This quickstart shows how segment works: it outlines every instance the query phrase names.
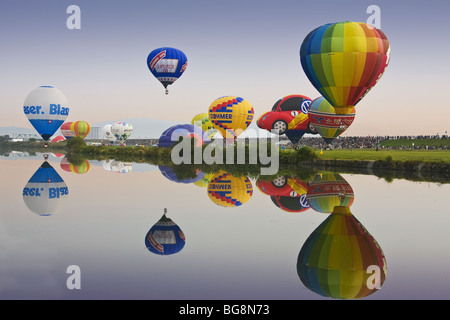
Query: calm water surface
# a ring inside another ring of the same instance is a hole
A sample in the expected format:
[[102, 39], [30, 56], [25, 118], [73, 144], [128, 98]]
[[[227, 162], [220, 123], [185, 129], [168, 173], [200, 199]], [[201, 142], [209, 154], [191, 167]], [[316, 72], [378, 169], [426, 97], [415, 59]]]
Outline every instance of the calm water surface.
[[[309, 182], [283, 176], [276, 181], [258, 181], [244, 177], [231, 177], [224, 172], [212, 176], [201, 172], [197, 181], [176, 181], [165, 168], [151, 165], [110, 161], [90, 161], [83, 166], [71, 168], [64, 158], [52, 155], [45, 162], [42, 154], [31, 156], [12, 154], [0, 158], [1, 188], [0, 299], [138, 299], [171, 300], [191, 299], [206, 300], [224, 299], [243, 300], [308, 300], [350, 298], [367, 299], [450, 299], [450, 238], [449, 185], [399, 180], [389, 182], [374, 176], [351, 174], [321, 174]], [[80, 289], [69, 289], [70, 284], [80, 284]], [[163, 221], [164, 208], [170, 221]], [[78, 266], [74, 274], [68, 266]], [[52, 201], [44, 200], [50, 193]]]

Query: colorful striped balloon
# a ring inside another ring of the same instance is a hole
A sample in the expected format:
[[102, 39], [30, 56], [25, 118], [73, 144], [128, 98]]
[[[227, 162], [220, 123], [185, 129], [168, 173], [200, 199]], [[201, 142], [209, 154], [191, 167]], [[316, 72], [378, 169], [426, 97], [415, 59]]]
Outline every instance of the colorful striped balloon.
[[303, 69], [311, 83], [330, 104], [335, 107], [337, 114], [348, 114], [352, 112], [353, 108], [377, 82], [380, 78], [389, 62], [390, 50], [389, 42], [384, 33], [380, 30], [370, 25], [360, 22], [347, 22], [342, 22], [326, 24], [310, 32], [303, 41], [300, 50], [300, 60]]
[[191, 121], [191, 124], [196, 126], [201, 127], [208, 137], [210, 140], [217, 133], [217, 129], [214, 127], [209, 118], [208, 113], [201, 113], [196, 115], [195, 115]]
[[222, 135], [226, 139], [227, 143], [231, 143], [235, 141], [240, 134], [245, 131], [252, 121], [254, 116], [254, 111], [252, 105], [246, 100], [240, 97], [232, 96], [226, 96], [217, 99], [210, 105], [208, 115], [210, 120], [213, 125]]
[[248, 201], [252, 197], [253, 191], [252, 182], [246, 177], [238, 177], [234, 176], [229, 173], [221, 171], [221, 172], [213, 176], [208, 185], [208, 196], [215, 204], [226, 207], [237, 207], [242, 205]]
[[351, 114], [337, 114], [335, 109], [324, 97], [320, 97], [312, 101], [308, 115], [310, 122], [314, 128], [327, 143], [331, 143], [336, 138], [342, 134], [353, 123], [355, 116], [355, 109], [354, 107]]
[[346, 206], [350, 207], [353, 203], [354, 199], [354, 193], [352, 188], [348, 182], [339, 174], [335, 173], [323, 173], [316, 175], [315, 179], [310, 184], [307, 193], [307, 199], [311, 208], [316, 211], [322, 213], [331, 213], [336, 206]]
[[76, 137], [81, 137], [83, 140], [88, 135], [91, 129], [91, 127], [89, 123], [85, 121], [76, 121], [72, 123], [70, 128], [74, 133]]
[[312, 291], [322, 296], [340, 299], [357, 299], [366, 297], [380, 289], [386, 279], [387, 267], [384, 253], [377, 242], [351, 213], [349, 208], [344, 206], [337, 206], [333, 211], [314, 231], [305, 242], [300, 251], [297, 262], [297, 272], [303, 284]]

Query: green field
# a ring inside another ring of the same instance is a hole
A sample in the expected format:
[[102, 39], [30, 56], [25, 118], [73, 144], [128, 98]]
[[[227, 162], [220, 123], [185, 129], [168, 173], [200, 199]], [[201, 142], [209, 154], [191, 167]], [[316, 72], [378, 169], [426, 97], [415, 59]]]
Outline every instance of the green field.
[[378, 151], [371, 149], [355, 149], [351, 150], [343, 149], [337, 149], [333, 150], [323, 150], [321, 155], [319, 150], [316, 151], [321, 159], [342, 160], [386, 160], [389, 156], [395, 161], [441, 161], [450, 163], [450, 150], [387, 150], [379, 149]]
[[420, 147], [423, 149], [425, 149], [427, 145], [430, 148], [450, 148], [450, 139], [446, 138], [440, 139], [394, 139], [384, 140], [381, 144], [382, 146], [395, 148], [402, 147], [411, 148], [414, 146], [415, 148]]

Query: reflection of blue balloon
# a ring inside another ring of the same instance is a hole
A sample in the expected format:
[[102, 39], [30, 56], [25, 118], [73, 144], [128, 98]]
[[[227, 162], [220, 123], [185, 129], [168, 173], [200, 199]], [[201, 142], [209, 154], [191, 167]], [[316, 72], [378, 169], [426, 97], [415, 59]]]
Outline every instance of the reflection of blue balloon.
[[68, 103], [66, 98], [62, 92], [58, 89], [50, 86], [42, 86], [29, 93], [24, 102], [23, 109], [24, 112], [30, 122], [43, 139], [47, 141], [60, 127], [62, 125], [69, 113]]
[[167, 255], [174, 254], [180, 251], [184, 248], [185, 242], [185, 238], [184, 234], [178, 225], [174, 223], [171, 219], [166, 217], [165, 213], [161, 218], [148, 232], [145, 238], [145, 244], [148, 250], [153, 253], [160, 255]]
[[197, 172], [197, 176], [194, 178], [185, 178], [181, 179], [177, 178], [176, 174], [171, 167], [163, 166], [159, 166], [159, 168], [162, 174], [168, 179], [174, 182], [181, 183], [185, 183], [187, 184], [196, 182], [202, 179], [205, 175], [206, 174], [200, 171]]
[[173, 146], [177, 142], [178, 142], [181, 137], [188, 137], [193, 138], [197, 140], [197, 146], [201, 146], [201, 144], [211, 142], [207, 135], [203, 130], [203, 129], [195, 125], [189, 124], [179, 124], [181, 125], [176, 125], [169, 128], [164, 131], [159, 139], [158, 146], [161, 147], [169, 147]]
[[173, 84], [183, 73], [187, 67], [187, 58], [185, 54], [181, 51], [177, 49], [168, 47], [164, 47], [153, 50], [148, 56], [147, 59], [147, 65], [152, 74], [157, 78], [166, 89], [166, 94], [168, 93], [167, 86]]
[[51, 165], [46, 160], [32, 176], [23, 190], [23, 199], [28, 208], [33, 212], [41, 216], [48, 216], [60, 210], [65, 202], [65, 201], [68, 196], [68, 189], [65, 183], [61, 177]]

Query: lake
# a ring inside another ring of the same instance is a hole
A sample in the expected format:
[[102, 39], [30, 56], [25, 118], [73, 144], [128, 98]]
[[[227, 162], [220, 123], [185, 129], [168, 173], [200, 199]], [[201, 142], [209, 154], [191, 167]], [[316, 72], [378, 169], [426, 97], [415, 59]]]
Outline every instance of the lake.
[[1, 230], [0, 299], [74, 299], [231, 300], [449, 299], [450, 241], [450, 213], [448, 207], [449, 185], [396, 179], [390, 182], [376, 176], [357, 174], [320, 173], [308, 181], [282, 175], [273, 181], [244, 177], [236, 177], [224, 172], [212, 174], [198, 172], [198, 178], [178, 182], [168, 168], [147, 164], [90, 160], [77, 167], [69, 164], [62, 155], [50, 154], [46, 161], [42, 154], [11, 153], [0, 157], [1, 185]]

